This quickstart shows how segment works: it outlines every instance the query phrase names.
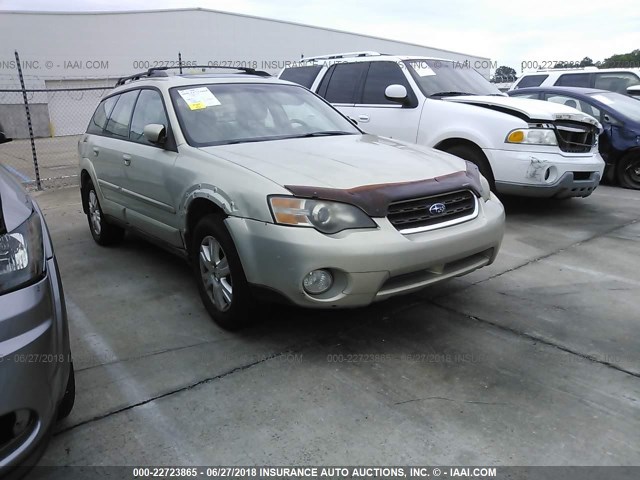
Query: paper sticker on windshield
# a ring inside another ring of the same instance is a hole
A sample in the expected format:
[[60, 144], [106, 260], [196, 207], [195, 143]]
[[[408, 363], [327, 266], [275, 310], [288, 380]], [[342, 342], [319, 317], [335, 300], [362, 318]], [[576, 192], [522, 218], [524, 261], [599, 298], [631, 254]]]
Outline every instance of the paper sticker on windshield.
[[426, 62], [410, 62], [411, 66], [420, 77], [435, 76], [436, 74]]
[[597, 95], [593, 95], [590, 97], [601, 102], [607, 105], [612, 105], [613, 103], [610, 99], [602, 95], [596, 94]]
[[187, 104], [190, 110], [194, 110], [203, 109], [207, 107], [221, 105], [221, 103], [207, 87], [200, 87], [196, 88], [181, 90], [177, 91]]

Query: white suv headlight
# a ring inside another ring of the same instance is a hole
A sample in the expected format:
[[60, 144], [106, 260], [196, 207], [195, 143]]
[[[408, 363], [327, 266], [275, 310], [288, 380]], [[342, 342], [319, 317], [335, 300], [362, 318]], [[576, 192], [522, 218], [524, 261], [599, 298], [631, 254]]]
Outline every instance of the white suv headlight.
[[321, 232], [329, 234], [336, 233], [346, 229], [369, 228], [377, 228], [376, 223], [358, 207], [348, 204], [337, 202], [321, 200], [299, 198], [288, 196], [270, 196], [269, 201], [274, 220], [277, 224], [314, 228]]
[[34, 210], [30, 217], [13, 231], [0, 235], [0, 294], [8, 292], [29, 284], [37, 280], [43, 275], [45, 262], [41, 218]]
[[521, 144], [548, 145], [557, 145], [557, 140], [555, 132], [553, 129], [545, 128], [528, 128], [524, 129], [517, 129], [510, 132], [505, 141], [506, 143]]

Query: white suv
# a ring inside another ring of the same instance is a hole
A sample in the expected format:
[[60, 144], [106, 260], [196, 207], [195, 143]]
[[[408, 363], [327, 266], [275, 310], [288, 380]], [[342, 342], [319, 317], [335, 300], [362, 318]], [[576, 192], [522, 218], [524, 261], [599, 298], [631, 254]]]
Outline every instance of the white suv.
[[630, 69], [599, 69], [595, 67], [585, 67], [583, 68], [539, 70], [532, 72], [525, 72], [519, 78], [508, 90], [512, 90], [520, 88], [556, 86], [592, 88], [611, 91], [623, 94], [640, 95], [640, 68]]
[[459, 156], [476, 164], [497, 193], [556, 198], [583, 197], [590, 195], [600, 182], [605, 164], [598, 153], [597, 138], [601, 126], [594, 118], [567, 106], [534, 100], [507, 97], [467, 64], [433, 58], [383, 55], [371, 51], [309, 58], [281, 71], [280, 78], [301, 84], [322, 96], [369, 133], [436, 148]]

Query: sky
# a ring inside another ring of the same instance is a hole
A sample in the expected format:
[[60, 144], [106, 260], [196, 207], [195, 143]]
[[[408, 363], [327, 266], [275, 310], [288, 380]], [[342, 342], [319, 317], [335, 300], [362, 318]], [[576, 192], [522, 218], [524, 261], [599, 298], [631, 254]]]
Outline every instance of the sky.
[[637, 7], [637, 1], [623, 0], [539, 0], [525, 4], [521, 2], [511, 3], [504, 0], [451, 0], [432, 2], [425, 0], [324, 0], [320, 2], [293, 0], [158, 0], [149, 1], [136, 0], [0, 0], [0, 10], [77, 11], [101, 11], [158, 9], [199, 7], [289, 21], [365, 34], [486, 57], [513, 68], [519, 73], [526, 66], [556, 61], [577, 62], [588, 56], [597, 62], [617, 53], [627, 53], [640, 47], [640, 11]]

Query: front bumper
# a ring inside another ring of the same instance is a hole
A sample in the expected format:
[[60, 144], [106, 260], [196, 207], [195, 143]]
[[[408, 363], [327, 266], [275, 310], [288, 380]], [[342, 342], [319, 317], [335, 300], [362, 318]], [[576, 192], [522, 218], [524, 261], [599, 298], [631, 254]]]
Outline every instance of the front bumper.
[[[299, 306], [320, 308], [365, 306], [373, 302], [420, 289], [426, 286], [452, 277], [462, 275], [493, 262], [498, 252], [504, 232], [504, 208], [494, 195], [488, 202], [479, 201], [479, 215], [474, 219], [457, 225], [410, 235], [402, 235], [384, 218], [375, 219], [380, 227], [376, 230], [348, 230], [332, 235], [325, 235], [311, 228], [297, 228], [235, 217], [226, 218], [226, 223], [239, 253], [248, 282], [254, 286], [265, 287]], [[335, 282], [329, 291], [317, 296], [310, 296], [302, 289], [302, 280], [309, 271], [322, 268], [331, 270]]]
[[554, 198], [585, 197], [591, 194], [598, 185], [603, 175], [605, 164], [600, 154], [595, 152], [583, 155], [566, 156], [559, 153], [515, 151], [511, 150], [485, 150], [494, 174], [496, 189], [499, 193], [525, 196]]
[[600, 182], [601, 176], [596, 172], [589, 172], [587, 178], [575, 179], [575, 172], [566, 172], [562, 177], [552, 184], [539, 186], [533, 186], [529, 184], [521, 184], [496, 182], [496, 188], [501, 194], [544, 198], [556, 198], [561, 199], [575, 197], [587, 197], [596, 189]]
[[[1, 424], [4, 443], [0, 444], [0, 478], [15, 466], [36, 463], [47, 442], [52, 425], [56, 417], [58, 405], [65, 392], [70, 366], [70, 360], [67, 319], [61, 282], [55, 258], [51, 257], [47, 260], [45, 277], [31, 286], [0, 296], [0, 384], [2, 388], [0, 399], [0, 418], [5, 419]], [[14, 413], [27, 411], [31, 414], [26, 427], [19, 435], [12, 438], [10, 423]]]

